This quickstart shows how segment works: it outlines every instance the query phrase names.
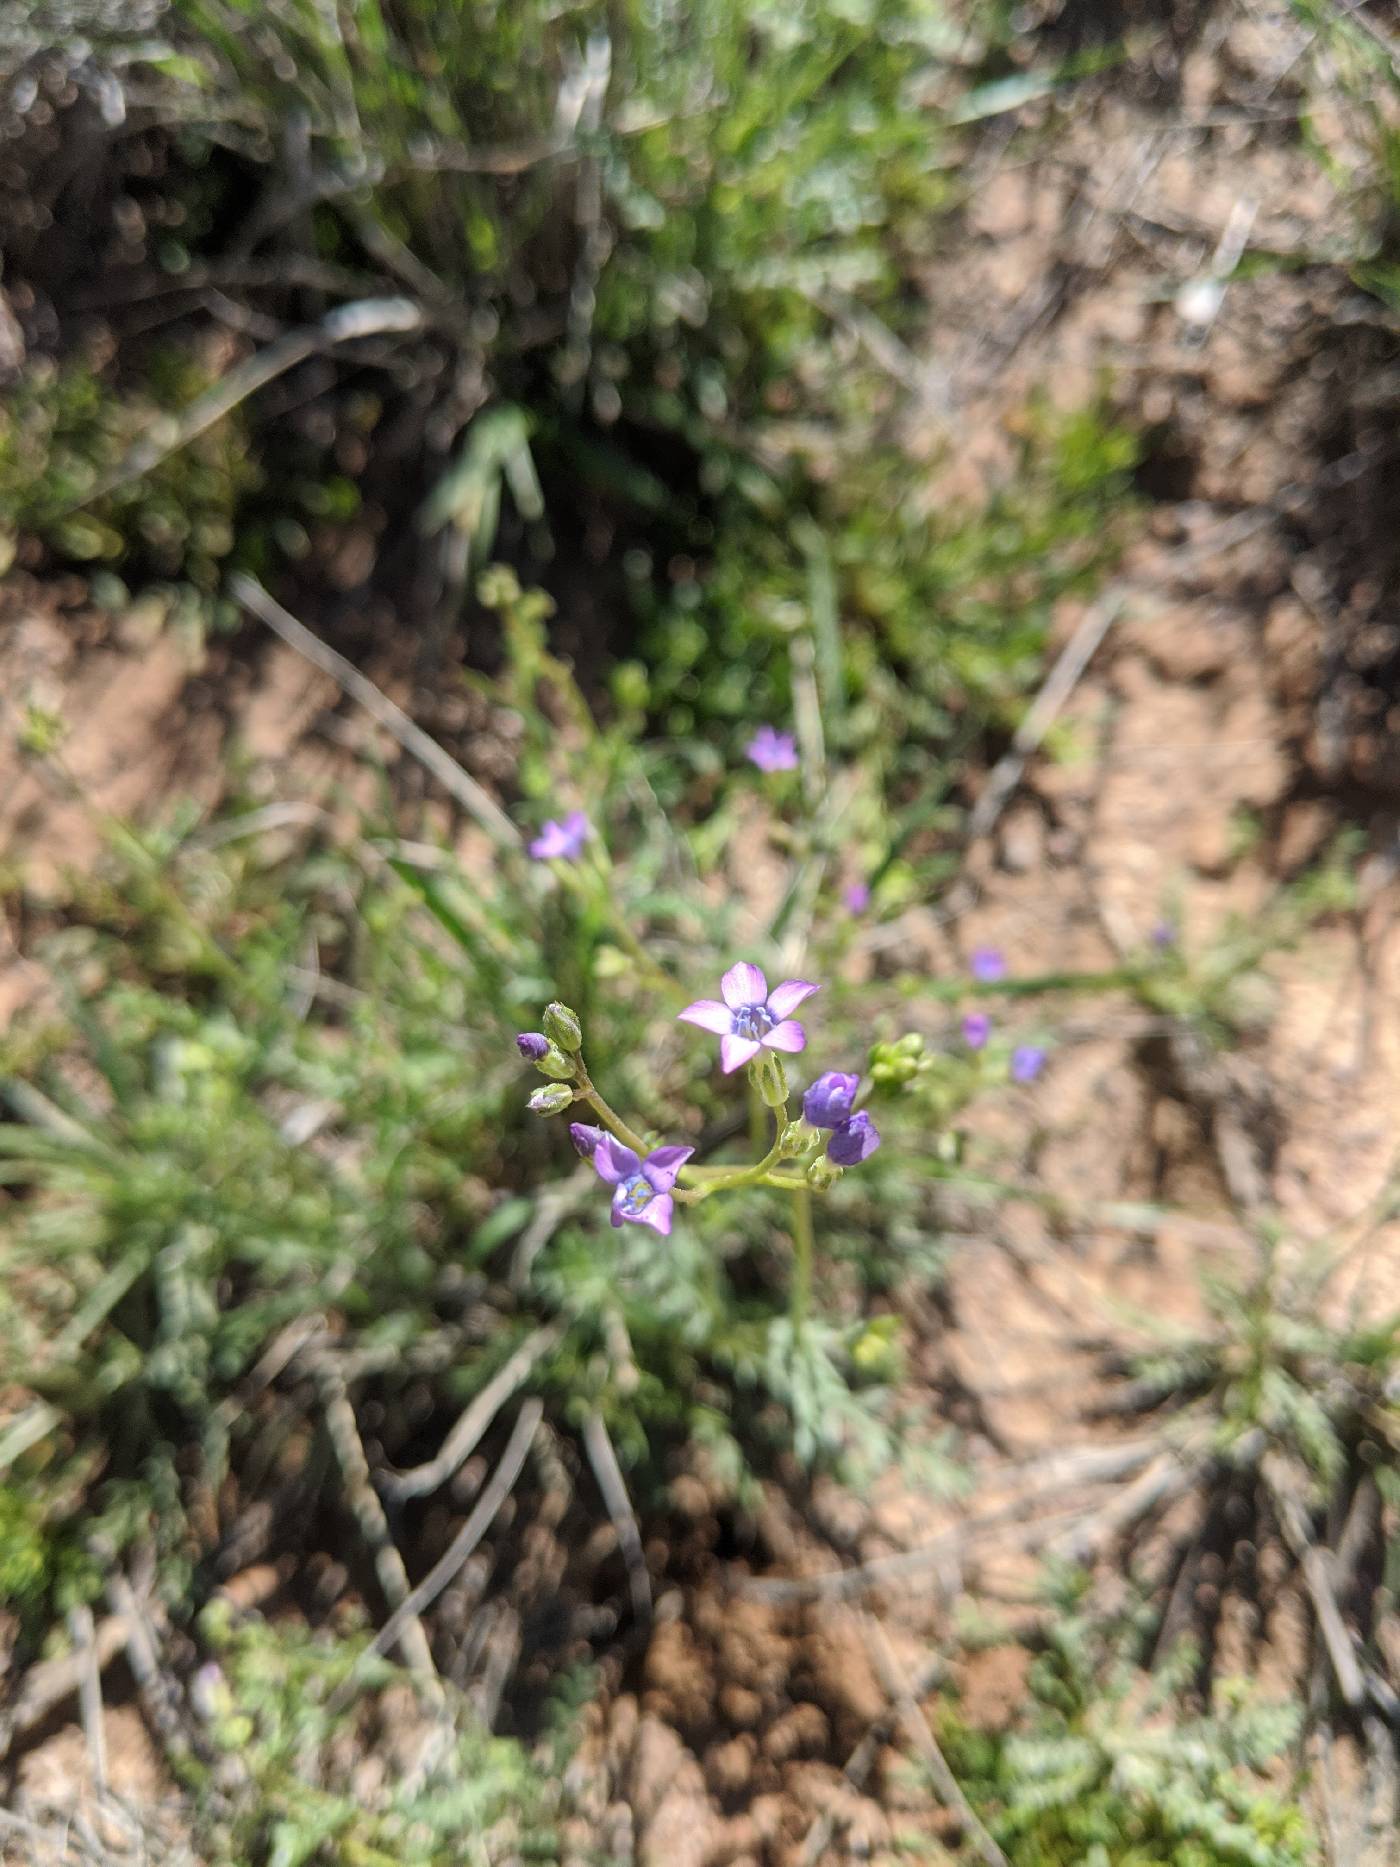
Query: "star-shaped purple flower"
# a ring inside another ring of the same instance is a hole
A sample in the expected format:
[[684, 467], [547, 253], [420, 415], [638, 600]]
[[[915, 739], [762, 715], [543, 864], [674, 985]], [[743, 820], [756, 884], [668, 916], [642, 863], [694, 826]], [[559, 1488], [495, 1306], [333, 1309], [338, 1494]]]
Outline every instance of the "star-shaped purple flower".
[[646, 1224], [665, 1236], [671, 1231], [674, 1207], [672, 1191], [678, 1171], [695, 1151], [689, 1147], [666, 1146], [653, 1150], [643, 1162], [633, 1150], [605, 1132], [591, 1153], [596, 1171], [603, 1180], [614, 1187], [611, 1212], [612, 1224], [616, 1227], [626, 1222]]
[[540, 834], [528, 845], [529, 854], [536, 860], [577, 860], [593, 832], [590, 821], [584, 812], [575, 810], [561, 820], [548, 819], [542, 827]]
[[1010, 1073], [1015, 1082], [1032, 1082], [1040, 1073], [1046, 1059], [1046, 1052], [1043, 1047], [1034, 1045], [1020, 1045], [1013, 1050], [1010, 1062]]
[[761, 771], [770, 772], [793, 770], [799, 764], [794, 736], [780, 732], [770, 725], [766, 724], [760, 727], [746, 748], [746, 755]]
[[757, 1055], [761, 1047], [793, 1054], [805, 1049], [806, 1031], [790, 1014], [820, 987], [814, 982], [786, 980], [769, 992], [765, 975], [757, 965], [740, 961], [724, 973], [721, 982], [722, 1002], [706, 1000], [693, 1001], [677, 1017], [720, 1036], [722, 1069], [730, 1074]]
[[986, 1013], [974, 1012], [966, 1015], [962, 1022], [962, 1033], [965, 1044], [975, 1052], [984, 1048], [989, 1039], [992, 1027], [991, 1019]]

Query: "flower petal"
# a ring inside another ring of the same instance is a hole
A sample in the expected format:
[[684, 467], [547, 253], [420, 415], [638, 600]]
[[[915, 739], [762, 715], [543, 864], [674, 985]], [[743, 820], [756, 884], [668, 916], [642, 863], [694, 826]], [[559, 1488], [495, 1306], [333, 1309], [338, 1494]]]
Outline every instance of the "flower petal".
[[595, 1168], [601, 1178], [610, 1184], [616, 1185], [640, 1171], [640, 1159], [636, 1153], [612, 1136], [605, 1134], [598, 1143], [593, 1155]]
[[727, 1074], [734, 1072], [758, 1053], [760, 1046], [758, 1041], [729, 1034], [721, 1038], [721, 1051], [722, 1071]]
[[674, 1183], [679, 1170], [695, 1151], [692, 1147], [666, 1146], [652, 1151], [643, 1163], [641, 1170], [644, 1177], [659, 1193], [669, 1193]]
[[721, 981], [722, 996], [726, 1005], [733, 1009], [766, 1002], [767, 986], [765, 975], [758, 966], [747, 962], [739, 962], [727, 970]]
[[638, 1223], [648, 1225], [665, 1236], [671, 1232], [674, 1203], [669, 1193], [659, 1193], [637, 1213], [630, 1216]]
[[676, 1016], [681, 1021], [685, 1021], [718, 1035], [724, 1035], [732, 1029], [732, 1015], [728, 1007], [718, 1001], [698, 1000], [689, 1005]]
[[857, 1165], [876, 1151], [881, 1144], [881, 1138], [868, 1113], [862, 1109], [832, 1133], [827, 1146], [827, 1156], [835, 1164], [844, 1167]]
[[625, 1196], [620, 1186], [614, 1195], [611, 1208], [611, 1223], [614, 1228], [620, 1228], [624, 1221], [635, 1216], [625, 1209]]
[[789, 1019], [777, 1024], [760, 1039], [763, 1046], [773, 1050], [794, 1053], [802, 1051], [806, 1045], [806, 1035], [803, 1025], [793, 1020]]
[[799, 980], [787, 980], [774, 987], [767, 999], [768, 1008], [774, 1018], [781, 1021], [790, 1018], [792, 1013], [809, 997], [821, 988], [817, 983]]

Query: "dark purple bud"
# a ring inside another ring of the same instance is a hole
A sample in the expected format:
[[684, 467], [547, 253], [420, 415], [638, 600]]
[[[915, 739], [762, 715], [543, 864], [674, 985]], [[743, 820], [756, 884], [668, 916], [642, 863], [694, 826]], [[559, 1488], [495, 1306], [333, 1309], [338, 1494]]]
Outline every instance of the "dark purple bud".
[[881, 1139], [867, 1111], [859, 1111], [835, 1129], [828, 1144], [827, 1156], [834, 1164], [845, 1167], [857, 1165], [876, 1151], [881, 1144]]
[[1011, 1077], [1018, 1082], [1031, 1082], [1038, 1076], [1046, 1060], [1046, 1052], [1042, 1047], [1031, 1045], [1022, 1045], [1013, 1050], [1010, 1067]]
[[858, 1074], [828, 1071], [816, 1079], [806, 1091], [803, 1100], [803, 1116], [813, 1127], [835, 1129], [850, 1117], [859, 1082]]
[[962, 1022], [962, 1033], [964, 1041], [969, 1048], [975, 1051], [984, 1048], [990, 1036], [992, 1026], [990, 1017], [986, 1013], [974, 1012], [965, 1016]]
[[578, 1154], [585, 1159], [591, 1159], [604, 1135], [605, 1131], [600, 1127], [582, 1123], [570, 1123], [569, 1130], [571, 1140]]
[[523, 1032], [517, 1034], [515, 1042], [522, 1058], [530, 1062], [539, 1062], [547, 1053], [550, 1047], [549, 1040], [543, 1033]]

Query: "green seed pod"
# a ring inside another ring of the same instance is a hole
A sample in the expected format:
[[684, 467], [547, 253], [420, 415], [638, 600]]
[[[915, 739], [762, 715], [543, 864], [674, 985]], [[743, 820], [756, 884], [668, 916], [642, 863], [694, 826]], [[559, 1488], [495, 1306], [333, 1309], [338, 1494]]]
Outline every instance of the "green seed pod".
[[543, 1027], [546, 1035], [563, 1050], [572, 1053], [579, 1051], [582, 1045], [582, 1032], [580, 1020], [573, 1010], [558, 1001], [547, 1006], [543, 1015]]
[[786, 1108], [789, 1093], [785, 1070], [781, 1058], [770, 1051], [763, 1051], [750, 1066], [761, 1097], [767, 1106], [775, 1110]]
[[536, 1064], [537, 1070], [546, 1077], [556, 1081], [569, 1081], [575, 1076], [576, 1064], [555, 1045], [551, 1044], [544, 1056]]
[[842, 1177], [843, 1169], [830, 1161], [824, 1154], [819, 1157], [807, 1168], [805, 1178], [815, 1191], [828, 1191]]
[[574, 1102], [574, 1091], [564, 1084], [555, 1082], [547, 1084], [534, 1092], [528, 1099], [527, 1108], [532, 1112], [546, 1115], [561, 1112]]

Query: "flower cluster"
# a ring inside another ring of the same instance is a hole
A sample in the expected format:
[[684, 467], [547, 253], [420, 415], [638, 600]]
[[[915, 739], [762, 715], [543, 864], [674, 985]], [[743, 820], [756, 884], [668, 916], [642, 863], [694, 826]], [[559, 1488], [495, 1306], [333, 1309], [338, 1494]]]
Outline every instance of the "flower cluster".
[[[979, 947], [970, 955], [969, 972], [978, 984], [997, 984], [1007, 977], [1005, 957], [998, 948]], [[1027, 1083], [1036, 1079], [1044, 1065], [1047, 1053], [1041, 1045], [1023, 1044], [1012, 1049], [1009, 1062], [1009, 1073], [1013, 1081]], [[980, 1052], [986, 1048], [993, 1034], [993, 1019], [982, 1010], [966, 1013], [961, 1022], [961, 1033], [964, 1045], [972, 1052]]]
[[880, 1136], [867, 1110], [857, 1108], [858, 1076], [828, 1070], [805, 1091], [802, 1120], [788, 1120], [789, 1089], [781, 1058], [806, 1049], [806, 1030], [792, 1015], [819, 987], [815, 981], [790, 979], [770, 988], [760, 967], [741, 961], [724, 972], [718, 1000], [697, 1000], [677, 1015], [720, 1038], [721, 1069], [728, 1075], [747, 1064], [755, 1092], [774, 1115], [776, 1137], [766, 1156], [752, 1163], [686, 1172], [695, 1149], [676, 1145], [652, 1146], [608, 1107], [591, 1079], [583, 1055], [583, 1034], [576, 1013], [558, 1002], [545, 1008], [542, 1031], [517, 1033], [515, 1043], [522, 1058], [549, 1080], [528, 1099], [536, 1113], [560, 1113], [581, 1102], [600, 1117], [600, 1124], [576, 1121], [569, 1125], [573, 1145], [611, 1189], [612, 1224], [637, 1223], [669, 1235], [677, 1200], [698, 1201], [733, 1186], [761, 1184], [783, 1187], [797, 1194], [828, 1188], [843, 1169], [858, 1165], [880, 1147]]

